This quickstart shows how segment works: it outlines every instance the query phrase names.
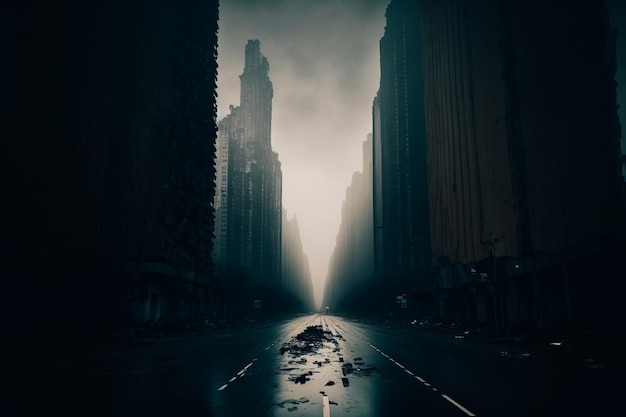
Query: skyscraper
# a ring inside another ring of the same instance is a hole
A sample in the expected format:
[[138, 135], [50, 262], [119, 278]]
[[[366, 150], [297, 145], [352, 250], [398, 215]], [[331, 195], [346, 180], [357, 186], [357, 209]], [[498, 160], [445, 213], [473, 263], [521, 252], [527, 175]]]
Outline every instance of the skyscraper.
[[375, 248], [376, 272], [378, 278], [386, 282], [391, 291], [419, 292], [424, 283], [427, 268], [430, 263], [430, 237], [426, 158], [426, 131], [424, 122], [421, 27], [418, 11], [419, 2], [404, 0], [392, 0], [386, 11], [387, 24], [380, 44], [380, 61], [381, 71], [380, 86], [373, 108], [373, 157]]
[[216, 238], [218, 262], [223, 270], [236, 275], [241, 279], [269, 285], [280, 285], [282, 204], [282, 172], [278, 155], [271, 148], [271, 126], [273, 87], [269, 75], [269, 63], [260, 51], [260, 41], [250, 39], [245, 48], [245, 66], [241, 78], [240, 106], [231, 106], [231, 113], [219, 122], [217, 171], [218, 175], [218, 189], [216, 203], [218, 214], [219, 230]]
[[424, 54], [432, 246], [448, 263], [439, 270], [442, 295], [437, 312], [452, 319], [499, 326], [522, 321], [545, 327], [594, 321], [608, 323], [604, 318], [611, 296], [591, 277], [613, 277], [614, 271], [623, 270], [624, 216], [615, 81], [615, 37], [610, 31], [607, 12], [602, 1], [486, 1], [470, 5], [464, 1], [443, 2], [423, 0]]

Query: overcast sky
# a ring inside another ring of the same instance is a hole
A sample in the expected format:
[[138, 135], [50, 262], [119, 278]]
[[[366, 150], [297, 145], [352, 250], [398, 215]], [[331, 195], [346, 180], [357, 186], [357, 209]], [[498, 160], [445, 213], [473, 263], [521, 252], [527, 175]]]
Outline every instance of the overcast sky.
[[245, 45], [249, 39], [260, 39], [261, 53], [268, 58], [270, 66], [269, 75], [274, 87], [272, 130], [272, 144], [282, 164], [283, 178], [283, 204], [290, 218], [297, 215], [305, 253], [309, 259], [317, 303], [320, 302], [330, 256], [334, 247], [341, 217], [341, 206], [353, 172], [362, 170], [362, 143], [372, 130], [371, 105], [379, 84], [379, 41], [384, 31], [387, 0], [220, 0], [220, 15], [218, 39], [218, 120], [228, 114], [229, 105], [239, 105], [240, 84], [239, 77], [243, 70]]

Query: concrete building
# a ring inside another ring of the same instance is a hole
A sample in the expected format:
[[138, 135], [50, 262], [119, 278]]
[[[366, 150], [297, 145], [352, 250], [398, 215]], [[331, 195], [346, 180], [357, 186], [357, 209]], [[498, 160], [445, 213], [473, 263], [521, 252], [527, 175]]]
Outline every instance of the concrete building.
[[[220, 229], [216, 236], [217, 256], [224, 291], [232, 293], [228, 288], [244, 285], [249, 297], [260, 297], [260, 291], [267, 295], [267, 288], [280, 286], [281, 276], [282, 181], [282, 171], [278, 156], [271, 148], [271, 123], [273, 87], [269, 77], [269, 63], [260, 51], [260, 41], [250, 39], [245, 48], [245, 66], [241, 77], [240, 106], [231, 106], [231, 113], [219, 122], [217, 171], [219, 176], [216, 204]], [[237, 308], [238, 314], [248, 309], [247, 304]]]
[[373, 163], [374, 193], [373, 197], [375, 230], [374, 241], [377, 279], [383, 281], [388, 293], [386, 297], [392, 309], [396, 294], [412, 294], [411, 308], [418, 308], [418, 300], [427, 288], [426, 278], [431, 256], [426, 154], [426, 129], [424, 119], [424, 86], [422, 78], [422, 34], [421, 21], [418, 10], [419, 2], [404, 0], [393, 0], [389, 5], [386, 12], [387, 23], [380, 44], [380, 64], [381, 72], [380, 87], [373, 105]]
[[182, 4], [146, 1], [126, 2], [114, 0], [57, 4], [14, 5], [3, 14], [3, 28], [8, 30], [3, 56], [2, 138], [12, 138], [10, 147], [3, 153], [12, 157], [3, 164], [3, 180], [11, 179], [4, 189], [11, 198], [3, 206], [2, 273], [8, 285], [3, 290], [3, 316], [14, 317], [15, 333], [34, 331], [50, 345], [62, 334], [78, 335], [104, 327], [162, 320], [203, 320], [211, 315], [213, 208], [214, 184], [215, 96], [218, 2], [193, 1]]
[[602, 1], [488, 1], [470, 4], [462, 0], [443, 2], [427, 0], [422, 2], [424, 79], [428, 144], [428, 169], [432, 247], [437, 256], [437, 286], [433, 313], [441, 318], [501, 329], [513, 323], [527, 323], [545, 328], [597, 324], [606, 319], [615, 300], [609, 293], [619, 284], [614, 279], [624, 271], [624, 220], [623, 183], [620, 173], [620, 130], [617, 115], [614, 73], [616, 69], [614, 37], [609, 28], [608, 16]]

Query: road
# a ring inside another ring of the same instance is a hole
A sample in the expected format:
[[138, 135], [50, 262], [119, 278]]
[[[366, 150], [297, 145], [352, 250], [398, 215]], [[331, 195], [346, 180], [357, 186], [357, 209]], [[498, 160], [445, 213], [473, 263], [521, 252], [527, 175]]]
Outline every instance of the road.
[[241, 328], [224, 329], [206, 334], [187, 335], [138, 346], [79, 357], [51, 358], [49, 364], [28, 378], [28, 382], [7, 391], [12, 397], [2, 403], [12, 415], [57, 414], [67, 416], [198, 416], [213, 417], [256, 416], [382, 416], [405, 415], [443, 416], [510, 416], [611, 415], [620, 404], [620, 396], [624, 389], [624, 376], [606, 367], [588, 366], [550, 348], [538, 351], [523, 345], [507, 345], [420, 331], [413, 328], [361, 322], [330, 315], [310, 315], [286, 320], [254, 323]]

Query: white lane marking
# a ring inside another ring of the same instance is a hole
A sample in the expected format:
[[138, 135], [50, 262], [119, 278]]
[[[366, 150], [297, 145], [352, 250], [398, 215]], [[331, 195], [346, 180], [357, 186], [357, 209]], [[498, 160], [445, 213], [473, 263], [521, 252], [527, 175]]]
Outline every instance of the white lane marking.
[[[422, 382], [425, 386], [430, 387], [435, 392], [438, 390], [430, 385], [427, 381], [417, 375], [414, 374], [409, 370], [381, 350], [380, 350], [370, 343], [366, 341], [366, 339], [359, 337], [361, 339], [367, 342], [368, 345], [395, 364], [403, 369], [408, 373], [414, 376], [418, 381]], [[442, 397], [449, 401], [450, 403], [454, 405], [462, 411], [467, 415], [471, 417], [475, 417], [476, 415], [455, 401], [447, 395], [442, 394]]]
[[218, 390], [219, 391], [221, 391], [225, 389], [228, 385], [229, 384], [225, 384], [221, 386]]
[[243, 368], [244, 371], [246, 371], [249, 367], [253, 365], [253, 362], [250, 363]]
[[237, 379], [236, 375], [235, 377], [234, 377], [229, 380], [229, 384], [230, 383]]
[[414, 376], [414, 373], [407, 369], [405, 369], [405, 372], [412, 376]]
[[470, 411], [448, 396], [444, 394], [442, 394], [443, 399], [444, 398], [454, 405], [462, 411], [467, 415], [471, 417], [475, 417], [475, 414], [474, 414]]
[[330, 417], [330, 408], [329, 399], [327, 395], [323, 395], [323, 417]]

